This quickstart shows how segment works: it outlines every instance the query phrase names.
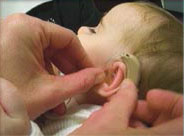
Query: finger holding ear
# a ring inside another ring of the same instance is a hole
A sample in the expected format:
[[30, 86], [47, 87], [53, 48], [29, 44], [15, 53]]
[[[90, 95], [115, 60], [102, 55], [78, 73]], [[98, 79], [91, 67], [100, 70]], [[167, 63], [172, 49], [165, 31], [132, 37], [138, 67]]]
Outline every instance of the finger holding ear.
[[42, 75], [35, 80], [33, 84], [35, 84], [34, 92], [35, 90], [37, 94], [38, 95], [30, 95], [26, 102], [28, 107], [27, 107], [29, 115], [33, 120], [41, 114], [58, 106], [63, 103], [63, 102], [69, 98], [73, 97], [73, 96], [87, 92], [91, 87], [104, 81], [105, 76], [103, 70], [96, 68], [88, 68], [77, 72], [63, 76], [47, 75]]
[[123, 125], [123, 129], [124, 128], [128, 127], [130, 117], [132, 114], [134, 110], [137, 103], [137, 92], [138, 92], [136, 87], [132, 81], [128, 79], [125, 79], [122, 83], [117, 93], [111, 98], [109, 103], [106, 104], [104, 108], [109, 111], [105, 114], [111, 116], [113, 115], [118, 123], [119, 120]]
[[[87, 123], [94, 122], [92, 121], [99, 122], [102, 126], [104, 125], [110, 127], [115, 127], [124, 128], [128, 127], [129, 123], [130, 116], [132, 115], [132, 111], [133, 112], [136, 105], [137, 97], [137, 90], [135, 86], [130, 80], [127, 79], [122, 82], [121, 86], [116, 94], [112, 97], [111, 97], [110, 101], [105, 104], [100, 110], [93, 114], [92, 115], [87, 122]], [[113, 124], [113, 125], [111, 124], [112, 122]], [[99, 118], [100, 116], [100, 120]], [[99, 123], [95, 123], [97, 124]]]
[[130, 119], [130, 117], [132, 114], [136, 105], [137, 97], [137, 90], [135, 86], [132, 81], [131, 81], [127, 79], [122, 82], [121, 86], [116, 94], [112, 97], [111, 97], [110, 101], [105, 104], [101, 109], [95, 112], [89, 117], [87, 121], [85, 121], [83, 125], [72, 133], [71, 135], [85, 135], [89, 134], [94, 135], [118, 135], [123, 132], [124, 129], [128, 128]]

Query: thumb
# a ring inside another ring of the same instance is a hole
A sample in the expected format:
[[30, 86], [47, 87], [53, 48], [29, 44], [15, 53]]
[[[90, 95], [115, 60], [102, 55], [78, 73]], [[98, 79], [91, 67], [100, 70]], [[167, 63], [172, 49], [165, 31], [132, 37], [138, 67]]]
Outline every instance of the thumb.
[[39, 109], [42, 113], [54, 108], [65, 101], [65, 100], [78, 94], [80, 94], [88, 91], [91, 87], [104, 81], [105, 75], [102, 69], [96, 68], [88, 68], [78, 72], [70, 74], [63, 76], [46, 75], [46, 74], [41, 76], [35, 83], [37, 84], [36, 89], [39, 93], [35, 94], [33, 99], [35, 104], [37, 104], [33, 107], [36, 108], [35, 111]]
[[[101, 128], [104, 127], [107, 129], [108, 127], [109, 131], [111, 128], [117, 129], [115, 130], [127, 128], [129, 124], [129, 120], [132, 113], [136, 105], [137, 95], [137, 90], [135, 86], [131, 81], [126, 79], [126, 80], [123, 81], [121, 86], [116, 94], [112, 97], [111, 97], [109, 102], [105, 103], [105, 105], [98, 111], [97, 111], [91, 115], [89, 119], [85, 122], [84, 126], [93, 126], [94, 123], [96, 123], [95, 127]], [[105, 131], [107, 131], [106, 129]]]
[[[119, 122], [123, 125], [120, 125], [124, 128], [127, 128], [129, 124], [130, 118], [134, 110], [137, 103], [137, 93], [138, 91], [136, 87], [133, 83], [133, 82], [128, 79], [125, 79], [122, 83], [120, 87], [118, 92], [112, 97], [109, 103], [107, 103], [106, 107], [103, 108], [107, 108], [108, 112], [107, 112], [110, 116], [113, 115], [116, 117], [117, 122]], [[117, 112], [114, 112], [115, 111]]]

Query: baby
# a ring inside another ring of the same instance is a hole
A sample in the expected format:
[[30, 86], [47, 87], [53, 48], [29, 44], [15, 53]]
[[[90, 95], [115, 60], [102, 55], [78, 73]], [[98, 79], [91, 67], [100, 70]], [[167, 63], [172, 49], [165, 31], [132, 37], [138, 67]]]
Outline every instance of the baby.
[[[162, 9], [148, 3], [136, 2], [138, 3], [127, 3], [118, 5], [108, 12], [102, 19], [98, 26], [93, 28], [89, 27], [81, 27], [78, 32], [78, 37], [96, 67], [101, 67], [105, 69], [107, 76], [105, 82], [92, 88], [92, 90], [85, 94], [76, 97], [72, 99], [66, 115], [60, 118], [47, 120], [41, 128], [44, 134], [53, 135], [66, 135], [70, 133], [79, 126], [89, 117], [91, 113], [100, 108], [100, 106], [96, 106], [102, 104], [115, 93], [119, 89], [117, 89], [124, 78], [129, 78], [135, 82], [139, 90], [139, 97], [144, 98], [148, 90], [154, 88], [159, 88], [177, 91], [178, 92], [182, 92], [182, 60], [183, 56], [182, 41], [183, 38], [182, 33], [183, 28], [181, 23], [174, 17]], [[55, 117], [47, 115], [50, 119]]]
[[78, 36], [83, 46], [96, 66], [102, 67], [106, 66], [106, 62], [110, 59], [110, 63], [113, 64], [114, 56], [119, 56], [123, 53], [127, 53], [136, 56], [140, 63], [141, 64], [140, 79], [138, 86], [141, 96], [145, 96], [146, 92], [150, 89], [154, 88], [158, 88], [174, 90], [178, 92], [182, 92], [182, 62], [183, 52], [182, 48], [183, 38], [182, 33], [183, 29], [182, 24], [178, 21], [172, 16], [161, 9], [152, 5], [144, 3], [128, 3], [126, 4], [118, 5], [109, 12], [101, 21], [98, 26], [94, 28], [82, 27], [78, 30]]

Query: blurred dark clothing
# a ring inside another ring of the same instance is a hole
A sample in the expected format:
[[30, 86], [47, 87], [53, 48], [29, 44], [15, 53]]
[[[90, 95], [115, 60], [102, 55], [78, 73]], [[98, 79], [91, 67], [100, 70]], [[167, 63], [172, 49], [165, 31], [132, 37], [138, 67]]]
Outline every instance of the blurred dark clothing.
[[[32, 16], [37, 17], [43, 20], [52, 22], [72, 30], [76, 33], [81, 26], [90, 26], [92, 27], [97, 25], [102, 17], [104, 12], [108, 12], [110, 9], [118, 4], [125, 2], [127, 2], [140, 1], [140, 0], [55, 0], [41, 4], [27, 12], [27, 14]], [[141, 0], [142, 1], [154, 3], [160, 7], [162, 7], [161, 2], [161, 0]], [[169, 11], [170, 12], [175, 16], [181, 20], [182, 20], [183, 14], [179, 13], [176, 13]]]
[[[108, 12], [110, 9], [118, 4], [125, 2], [135, 2], [137, 1], [150, 2], [156, 5], [157, 5], [157, 6], [162, 8], [162, 5], [161, 0], [94, 0], [96, 6], [100, 12]], [[169, 12], [177, 18], [182, 22], [183, 22], [183, 13], [178, 12], [169, 10], [166, 10]]]
[[100, 12], [108, 12], [110, 9], [118, 4], [125, 2], [134, 2], [138, 1], [149, 2], [153, 3], [160, 7], [162, 7], [161, 2], [161, 0], [94, 0], [96, 6]]
[[27, 12], [27, 14], [32, 16], [37, 17], [43, 20], [52, 22], [61, 26], [65, 27], [74, 31], [75, 32], [82, 26], [96, 26], [99, 22], [102, 16], [102, 15], [95, 6], [92, 0], [55, 0], [41, 4]]

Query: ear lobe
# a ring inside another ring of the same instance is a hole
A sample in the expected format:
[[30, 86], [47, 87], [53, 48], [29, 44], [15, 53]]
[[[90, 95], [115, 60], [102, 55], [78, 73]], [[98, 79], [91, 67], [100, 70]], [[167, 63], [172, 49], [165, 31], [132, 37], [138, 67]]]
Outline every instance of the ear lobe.
[[125, 64], [119, 61], [115, 61], [117, 62], [114, 62], [112, 66], [110, 66], [110, 69], [109, 67], [106, 73], [106, 80], [101, 87], [100, 87], [98, 92], [99, 94], [100, 95], [104, 97], [108, 97], [114, 94], [119, 88], [119, 86], [126, 76], [125, 73], [126, 75], [126, 68]]

